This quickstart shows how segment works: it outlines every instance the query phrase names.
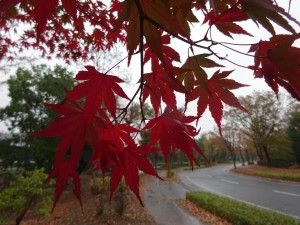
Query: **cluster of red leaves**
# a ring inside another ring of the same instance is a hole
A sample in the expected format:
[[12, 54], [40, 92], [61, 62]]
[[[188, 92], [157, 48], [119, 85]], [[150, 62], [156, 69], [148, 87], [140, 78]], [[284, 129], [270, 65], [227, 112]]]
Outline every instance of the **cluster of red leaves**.
[[[140, 130], [125, 123], [122, 119], [133, 99], [129, 99], [119, 84], [124, 82], [116, 76], [101, 73], [91, 66], [86, 67], [87, 71], [80, 71], [77, 75], [78, 85], [72, 90], [67, 92], [67, 96], [63, 102], [57, 105], [46, 104], [61, 116], [43, 130], [32, 135], [53, 137], [60, 136], [55, 157], [55, 163], [48, 179], [56, 178], [55, 204], [57, 202], [66, 184], [69, 177], [73, 177], [74, 193], [80, 201], [80, 185], [77, 171], [77, 167], [84, 145], [88, 144], [93, 150], [91, 162], [94, 169], [101, 169], [103, 174], [112, 167], [110, 186], [112, 194], [124, 176], [127, 185], [141, 201], [139, 190], [139, 170], [151, 175], [159, 177], [149, 160], [144, 156], [149, 152], [162, 151], [167, 164], [169, 152], [179, 148], [189, 159], [192, 165], [197, 162], [193, 152], [204, 155], [193, 138], [199, 134], [190, 123], [198, 120], [208, 107], [221, 133], [221, 123], [224, 103], [233, 107], [246, 111], [231, 91], [246, 86], [228, 78], [232, 71], [216, 71], [210, 78], [204, 68], [224, 67], [208, 57], [222, 58], [212, 50], [211, 46], [219, 44], [208, 37], [213, 26], [224, 35], [231, 38], [237, 34], [253, 36], [236, 22], [252, 20], [266, 29], [273, 36], [267, 41], [261, 41], [251, 46], [249, 54], [253, 53], [254, 65], [249, 67], [257, 77], [264, 78], [267, 84], [277, 93], [279, 85], [285, 88], [295, 98], [300, 99], [300, 50], [292, 45], [299, 36], [289, 22], [299, 26], [299, 22], [294, 19], [272, 0], [168, 0], [164, 1], [152, 0], [112, 0], [107, 8], [101, 1], [75, 0], [0, 0], [0, 59], [12, 57], [11, 53], [17, 48], [21, 52], [31, 47], [39, 50], [44, 55], [49, 55], [69, 60], [89, 59], [91, 50], [99, 51], [108, 49], [118, 42], [126, 43], [129, 64], [133, 54], [140, 53], [141, 65], [151, 62], [151, 72], [145, 73], [141, 70], [139, 86], [140, 102], [143, 105], [149, 97], [156, 115]], [[198, 100], [197, 116], [186, 116], [177, 108], [176, 93], [185, 94], [186, 106], [190, 101]], [[181, 62], [179, 53], [170, 46], [172, 36], [189, 45], [191, 54], [181, 66], [174, 66]], [[198, 42], [192, 40], [190, 27], [192, 23], [209, 24], [207, 31]], [[134, 139], [137, 133], [151, 129], [150, 142], [149, 146], [138, 146]], [[17, 39], [11, 39], [9, 35], [15, 29], [14, 22], [24, 23], [28, 25]], [[292, 34], [277, 35], [271, 23], [275, 23]], [[116, 96], [130, 101], [124, 109], [118, 110]], [[203, 54], [194, 55], [194, 48], [203, 49]], [[203, 15], [204, 21], [200, 21], [198, 14]], [[210, 41], [211, 45], [202, 44]], [[166, 106], [164, 110], [162, 101]]]

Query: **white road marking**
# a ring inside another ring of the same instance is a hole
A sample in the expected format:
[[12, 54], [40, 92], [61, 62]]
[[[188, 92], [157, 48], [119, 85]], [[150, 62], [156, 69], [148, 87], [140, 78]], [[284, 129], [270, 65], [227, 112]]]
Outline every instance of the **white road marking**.
[[293, 193], [285, 192], [274, 190], [272, 190], [273, 192], [287, 195], [300, 197], [300, 195], [298, 194]]
[[192, 183], [205, 191], [207, 191], [224, 197], [228, 197], [228, 198], [242, 202], [258, 207], [262, 209], [264, 209], [277, 212], [281, 214], [291, 216], [299, 220], [300, 220], [300, 217], [290, 214], [288, 214], [284, 212], [277, 210], [266, 207], [256, 204], [246, 201], [236, 198], [233, 197], [229, 195], [216, 191], [212, 189], [199, 184], [199, 183], [194, 181], [189, 177], [187, 177], [187, 181], [188, 180]]
[[240, 183], [232, 181], [223, 179], [220, 180], [222, 181], [234, 184], [238, 185]]
[[253, 203], [249, 202], [239, 199], [238, 199], [226, 194], [213, 190], [212, 189], [199, 184], [200, 183], [193, 181], [190, 177], [186, 177], [188, 178], [186, 179], [192, 183], [205, 191], [211, 192], [218, 195], [232, 199], [240, 202], [244, 202], [244, 203], [258, 207], [262, 209], [270, 210], [276, 212], [277, 212], [284, 215], [291, 216], [299, 220], [300, 220], [300, 217], [294, 215], [288, 214], [278, 210], [273, 209], [263, 206]]

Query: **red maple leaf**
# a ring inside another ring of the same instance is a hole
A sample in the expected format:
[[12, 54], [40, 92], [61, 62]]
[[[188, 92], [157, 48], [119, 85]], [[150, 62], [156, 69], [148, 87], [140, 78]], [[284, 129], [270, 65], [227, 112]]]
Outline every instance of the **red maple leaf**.
[[251, 52], [255, 52], [254, 66], [249, 67], [254, 70], [255, 76], [259, 78], [264, 78], [266, 82], [272, 89], [277, 95], [278, 91], [278, 85], [283, 87], [296, 99], [300, 100], [300, 66], [299, 68], [300, 60], [300, 49], [292, 46], [292, 45], [296, 39], [299, 39], [300, 35], [299, 34], [295, 35], [278, 35], [274, 36], [268, 41], [260, 41], [257, 45], [252, 45], [249, 51]]
[[145, 49], [144, 64], [146, 64], [151, 59], [151, 63], [152, 71], [156, 71], [159, 67], [159, 59], [167, 69], [171, 72], [173, 72], [173, 64], [172, 66], [173, 61], [180, 62], [180, 56], [178, 52], [177, 52], [172, 48], [167, 45], [169, 45], [171, 41], [170, 39], [170, 35], [163, 35], [161, 38], [161, 46], [158, 46], [156, 42], [156, 47], [157, 47], [161, 48], [162, 54], [159, 56], [152, 51], [150, 47], [146, 44], [145, 47], [146, 51]]
[[87, 71], [81, 71], [76, 75], [76, 80], [83, 81], [85, 82], [80, 83], [68, 94], [68, 98], [74, 100], [85, 98], [84, 108], [85, 114], [85, 120], [88, 121], [92, 120], [102, 104], [103, 102], [107, 109], [114, 118], [116, 117], [116, 102], [115, 93], [121, 97], [128, 99], [128, 98], [123, 89], [117, 84], [123, 82], [123, 80], [115, 76], [103, 74], [98, 72], [94, 67], [90, 66], [86, 66]]
[[139, 147], [135, 145], [131, 145], [126, 147], [123, 152], [124, 164], [116, 164], [113, 169], [111, 176], [110, 184], [111, 196], [114, 193], [122, 178], [124, 176], [127, 186], [132, 190], [139, 200], [143, 206], [142, 200], [139, 193], [139, 170], [140, 170], [147, 174], [160, 178], [150, 162], [143, 154], [143, 153]]
[[[161, 103], [161, 100], [165, 102], [170, 108], [176, 109], [176, 97], [174, 91], [182, 93], [186, 92], [185, 88], [171, 73], [166, 71], [161, 65], [160, 68], [156, 70], [151, 73], [144, 74], [145, 84], [143, 90], [143, 103], [150, 95], [150, 100], [153, 107], [156, 115], [158, 114]], [[173, 68], [173, 72], [182, 70], [177, 68]]]
[[82, 209], [81, 191], [80, 188], [80, 181], [79, 176], [77, 172], [77, 162], [74, 166], [74, 163], [71, 158], [68, 158], [64, 160], [56, 164], [55, 165], [54, 167], [51, 171], [46, 181], [48, 183], [51, 179], [55, 178], [56, 179], [55, 188], [55, 199], [53, 204], [52, 211], [53, 211], [64, 189], [68, 182], [69, 177], [72, 177], [74, 186], [73, 192], [79, 201]]
[[[40, 36], [43, 32], [45, 27], [48, 20], [51, 19], [58, 5], [58, 0], [34, 0], [34, 9], [36, 17], [37, 25], [37, 38], [39, 39]], [[65, 9], [66, 9], [67, 13], [71, 15], [75, 22], [77, 20], [76, 13], [76, 0], [62, 0], [62, 4]]]
[[296, 20], [288, 13], [275, 2], [277, 1], [269, 0], [240, 0], [239, 2], [238, 0], [239, 7], [244, 13], [256, 23], [261, 25], [268, 31], [272, 34], [275, 35], [275, 30], [271, 22], [275, 23], [288, 31], [292, 33], [296, 33], [294, 29], [290, 24], [289, 21], [292, 21], [299, 25], [300, 25], [300, 23]]
[[128, 146], [135, 145], [134, 141], [130, 134], [134, 133], [139, 131], [127, 124], [114, 124], [111, 122], [104, 126], [99, 126], [96, 128], [97, 132], [97, 138], [93, 139], [97, 141], [97, 143], [93, 145], [93, 151], [92, 162], [96, 169], [101, 169], [104, 177], [106, 170], [111, 167], [113, 164], [124, 165], [124, 161], [123, 152], [125, 147], [123, 146]]
[[[48, 179], [56, 178], [55, 195], [54, 207], [56, 203], [57, 203], [66, 184], [69, 176], [73, 177], [74, 186], [74, 193], [81, 203], [80, 194], [80, 184], [77, 172], [77, 165], [80, 159], [86, 136], [85, 134], [87, 129], [91, 124], [85, 123], [83, 109], [77, 102], [71, 101], [65, 101], [60, 104], [45, 104], [59, 114], [62, 116], [48, 125], [44, 130], [31, 134], [33, 136], [42, 136], [51, 137], [62, 136], [59, 142], [57, 145], [57, 149], [55, 157], [54, 167], [50, 173]], [[70, 154], [67, 153], [70, 151]]]
[[[127, 34], [126, 41], [127, 39], [127, 48], [129, 57], [128, 61], [130, 64], [131, 57], [136, 49], [141, 44], [140, 41], [141, 31], [145, 37], [147, 44], [151, 50], [159, 59], [163, 60], [162, 39], [160, 28], [154, 24], [160, 24], [162, 30], [166, 30], [175, 35], [179, 35], [188, 38], [190, 37], [190, 31], [183, 28], [188, 27], [188, 23], [186, 20], [182, 21], [175, 17], [174, 13], [172, 11], [168, 1], [161, 1], [145, 0], [143, 1], [134, 2], [130, 1], [123, 1], [123, 6], [121, 11], [119, 10], [118, 20], [115, 21], [115, 27], [120, 28], [125, 21], [126, 25], [125, 27]], [[140, 21], [143, 21], [143, 31], [140, 30], [141, 26]], [[143, 18], [142, 20], [139, 18]]]
[[193, 100], [198, 99], [198, 118], [202, 115], [208, 106], [213, 118], [218, 126], [218, 127], [221, 134], [221, 123], [223, 112], [223, 102], [229, 105], [240, 109], [247, 112], [247, 110], [240, 104], [238, 100], [230, 90], [232, 90], [243, 87], [248, 85], [241, 84], [231, 79], [225, 79], [232, 71], [226, 71], [222, 72], [216, 71], [213, 75], [208, 81], [208, 83], [205, 88], [201, 85], [195, 87], [188, 99], [189, 102]]
[[217, 29], [225, 35], [231, 38], [232, 38], [231, 33], [236, 34], [243, 34], [247, 35], [252, 36], [251, 34], [246, 31], [240, 26], [233, 22], [244, 21], [249, 19], [249, 18], [244, 12], [235, 5], [236, 6], [234, 6], [218, 15], [217, 16], [214, 10], [213, 10], [208, 13], [205, 17], [204, 23], [208, 21], [210, 26], [215, 25]]
[[159, 145], [163, 153], [165, 160], [166, 164], [168, 164], [168, 156], [171, 150], [180, 149], [189, 159], [192, 166], [194, 161], [197, 165], [198, 164], [196, 159], [193, 154], [193, 150], [195, 150], [205, 159], [207, 159], [199, 147], [196, 143], [193, 137], [195, 137], [198, 133], [193, 126], [187, 124], [196, 120], [196, 117], [186, 116], [182, 113], [176, 110], [167, 107], [162, 115], [151, 120], [147, 124], [143, 129], [151, 129], [150, 141], [150, 145], [155, 145], [159, 140]]

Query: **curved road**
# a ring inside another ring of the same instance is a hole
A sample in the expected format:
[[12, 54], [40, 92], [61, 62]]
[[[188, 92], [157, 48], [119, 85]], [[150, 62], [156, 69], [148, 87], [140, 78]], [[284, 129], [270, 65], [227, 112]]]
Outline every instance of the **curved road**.
[[290, 215], [300, 220], [300, 184], [287, 182], [275, 181], [236, 174], [229, 171], [234, 166], [230, 165], [222, 165], [191, 171], [181, 171], [179, 174], [181, 182], [187, 189], [195, 191], [201, 189], [239, 200], [264, 208], [273, 210]]

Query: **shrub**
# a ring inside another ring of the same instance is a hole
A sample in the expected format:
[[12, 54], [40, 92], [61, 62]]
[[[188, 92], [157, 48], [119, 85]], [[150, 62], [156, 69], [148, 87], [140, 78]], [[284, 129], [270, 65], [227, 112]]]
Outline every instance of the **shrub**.
[[91, 193], [99, 198], [99, 202], [98, 213], [100, 215], [104, 214], [106, 211], [113, 210], [119, 214], [122, 215], [124, 211], [126, 206], [125, 203], [125, 195], [128, 189], [127, 188], [124, 180], [121, 181], [117, 189], [114, 194], [110, 203], [108, 201], [109, 193], [110, 189], [109, 182], [109, 177], [105, 177], [104, 179], [102, 178], [95, 178], [91, 180], [90, 187]]
[[201, 191], [197, 192], [189, 192], [186, 194], [186, 198], [200, 207], [230, 222], [234, 225], [288, 225], [300, 225], [300, 222], [289, 216], [274, 212], [266, 210], [261, 209], [251, 205], [228, 198], [219, 196], [208, 192]]
[[13, 173], [13, 178], [10, 183], [8, 187], [4, 188], [0, 193], [0, 223], [4, 223], [5, 220], [9, 219], [10, 215], [15, 217], [16, 224], [20, 224], [20, 223], [28, 211], [31, 211], [37, 215], [41, 216], [45, 216], [49, 215], [49, 206], [53, 195], [53, 191], [50, 186], [45, 184], [44, 181], [46, 179], [47, 175], [41, 170], [28, 171], [20, 173]]

